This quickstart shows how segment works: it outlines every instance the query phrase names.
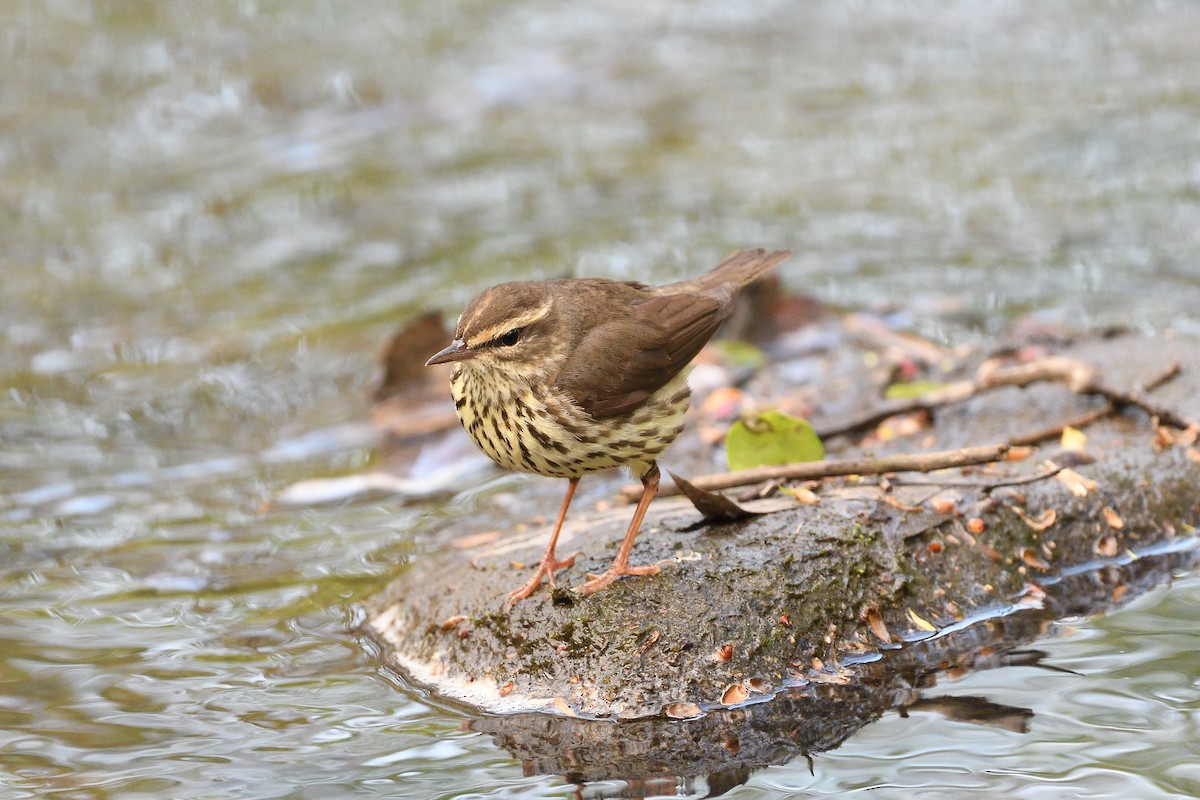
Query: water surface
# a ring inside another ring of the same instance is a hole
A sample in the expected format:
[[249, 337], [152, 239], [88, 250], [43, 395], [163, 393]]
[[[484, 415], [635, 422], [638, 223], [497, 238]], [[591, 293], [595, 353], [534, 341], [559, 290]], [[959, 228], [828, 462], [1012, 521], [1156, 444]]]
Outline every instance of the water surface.
[[[792, 246], [786, 282], [841, 307], [899, 310], [898, 325], [943, 342], [980, 342], [1022, 317], [1085, 328], [1122, 324], [1161, 335], [1200, 335], [1200, 78], [1195, 41], [1200, 12], [1191, 2], [801, 3], [163, 2], [59, 0], [0, 7], [0, 277], [0, 783], [11, 797], [572, 797], [574, 789], [555, 776], [532, 776], [488, 738], [464, 729], [465, 715], [393, 682], [352, 634], [358, 603], [401, 575], [437, 530], [493, 527], [497, 502], [522, 521], [555, 505], [558, 485], [499, 477], [443, 503], [405, 505], [385, 499], [292, 510], [264, 505], [296, 479], [354, 473], [379, 463], [376, 449], [354, 424], [368, 417], [377, 350], [395, 325], [428, 307], [459, 308], [478, 288], [502, 278], [590, 274], [661, 281], [701, 270], [738, 246]], [[1200, 583], [1189, 577], [1105, 619], [1077, 622], [1042, 648], [1078, 676], [1023, 667], [979, 673], [939, 689], [1034, 709], [1029, 734], [967, 725], [929, 714], [887, 715], [835, 752], [756, 773], [729, 797], [870, 796], [1163, 797], [1199, 795], [1197, 632]], [[637, 793], [616, 783], [587, 787], [587, 797]], [[607, 498], [614, 484], [596, 480], [585, 500]]]

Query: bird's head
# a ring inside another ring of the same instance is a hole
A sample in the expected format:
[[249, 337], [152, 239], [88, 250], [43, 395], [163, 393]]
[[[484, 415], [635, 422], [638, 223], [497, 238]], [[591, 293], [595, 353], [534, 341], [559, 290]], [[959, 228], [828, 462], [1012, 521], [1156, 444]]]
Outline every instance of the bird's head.
[[560, 320], [550, 285], [540, 282], [525, 281], [502, 284], [483, 291], [468, 304], [457, 322], [454, 341], [427, 361], [426, 366], [461, 361], [466, 368], [524, 374], [540, 372], [557, 365], [562, 338], [555, 335]]

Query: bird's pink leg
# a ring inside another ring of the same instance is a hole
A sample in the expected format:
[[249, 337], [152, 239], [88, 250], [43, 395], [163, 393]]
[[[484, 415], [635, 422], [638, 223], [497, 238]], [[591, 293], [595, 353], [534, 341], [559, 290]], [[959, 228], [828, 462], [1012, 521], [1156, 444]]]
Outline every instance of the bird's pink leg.
[[530, 580], [507, 595], [507, 603], [508, 607], [532, 594], [541, 583], [545, 577], [552, 588], [554, 585], [553, 573], [557, 570], [572, 566], [576, 560], [574, 555], [561, 561], [556, 559], [555, 554], [556, 544], [570, 504], [579, 481], [577, 477], [571, 479], [549, 542], [537, 570]]
[[592, 579], [572, 589], [580, 595], [591, 594], [605, 588], [623, 576], [630, 576], [657, 574], [661, 570], [657, 564], [634, 566], [629, 565], [628, 561], [634, 541], [650, 503], [656, 494], [660, 483], [660, 472], [655, 464], [648, 473], [642, 477], [643, 492], [617, 555], [609, 569], [600, 575], [588, 575]]

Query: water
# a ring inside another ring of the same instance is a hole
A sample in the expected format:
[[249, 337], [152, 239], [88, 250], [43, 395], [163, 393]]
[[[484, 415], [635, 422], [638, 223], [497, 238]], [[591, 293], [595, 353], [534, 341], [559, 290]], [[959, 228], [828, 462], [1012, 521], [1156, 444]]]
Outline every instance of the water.
[[[503, 477], [448, 503], [406, 505], [378, 497], [340, 506], [290, 509], [269, 505], [278, 491], [302, 478], [350, 474], [379, 464], [375, 443], [352, 426], [368, 417], [377, 350], [397, 323], [432, 305], [453, 309], [498, 278], [587, 273], [666, 280], [707, 266], [735, 246], [793, 246], [787, 282], [839, 306], [900, 309], [910, 329], [942, 341], [978, 341], [1031, 311], [1039, 321], [1200, 334], [1200, 78], [1194, 49], [1200, 14], [1192, 3], [731, 3], [166, 3], [57, 1], [0, 6], [0, 276], [0, 783], [11, 797], [570, 797], [574, 790], [557, 776], [532, 776], [457, 712], [392, 682], [351, 632], [359, 603], [398, 576], [446, 528], [481, 531], [497, 497], [525, 510], [555, 505], [558, 487]], [[1200, 583], [1189, 577], [1107, 618], [1081, 622], [1042, 648], [1079, 676], [1018, 667], [974, 674], [935, 690], [1034, 709], [1028, 734], [951, 722], [931, 713], [889, 714], [831, 753], [755, 773], [728, 797], [870, 796], [1161, 797], [1198, 795], [1196, 628]], [[638, 793], [615, 782], [587, 787], [588, 797]], [[598, 480], [587, 500], [609, 496]]]

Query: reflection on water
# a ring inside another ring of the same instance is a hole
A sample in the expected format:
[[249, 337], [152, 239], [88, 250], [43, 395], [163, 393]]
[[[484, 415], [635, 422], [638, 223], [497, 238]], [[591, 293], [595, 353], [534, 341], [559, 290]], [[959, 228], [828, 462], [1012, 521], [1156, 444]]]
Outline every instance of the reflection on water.
[[[376, 352], [396, 322], [428, 306], [460, 307], [484, 282], [574, 271], [660, 280], [692, 272], [738, 246], [793, 246], [787, 280], [836, 304], [900, 307], [922, 334], [967, 342], [1034, 310], [1033, 323], [1122, 324], [1196, 334], [1200, 304], [1199, 97], [1194, 38], [1200, 12], [1190, 3], [947, 4], [932, 10], [903, 4], [672, 2], [575, 5], [406, 3], [57, 2], [0, 6], [0, 220], [0, 377], [0, 783], [12, 797], [572, 796], [559, 776], [525, 777], [518, 763], [454, 710], [390, 685], [352, 634], [354, 607], [423, 554], [435, 531], [487, 531], [497, 504], [524, 522], [557, 490], [505, 477], [445, 504], [404, 506], [371, 498], [344, 507], [268, 508], [273, 493], [303, 478], [345, 475], [374, 465], [373, 440], [356, 425], [367, 418]], [[1140, 797], [1199, 794], [1195, 623], [1200, 591], [1192, 579], [1037, 646], [1078, 676], [1022, 667], [967, 674], [952, 693], [1036, 712], [1028, 734], [945, 719], [942, 712], [887, 713], [808, 766], [802, 758], [730, 781], [729, 797], [839, 796], [848, 792], [1061, 796], [1061, 788]], [[603, 780], [586, 791], [611, 795], [627, 790]]]

